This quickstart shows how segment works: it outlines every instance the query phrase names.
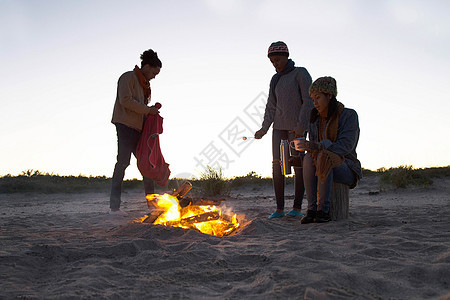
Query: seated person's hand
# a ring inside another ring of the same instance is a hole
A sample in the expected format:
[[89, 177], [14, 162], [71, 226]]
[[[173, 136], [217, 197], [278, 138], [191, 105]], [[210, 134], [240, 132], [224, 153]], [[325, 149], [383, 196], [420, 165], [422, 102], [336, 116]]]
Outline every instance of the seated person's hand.
[[323, 146], [322, 144], [318, 142], [314, 142], [305, 140], [301, 140], [296, 148], [297, 151], [311, 151], [309, 152], [319, 151], [325, 148]]

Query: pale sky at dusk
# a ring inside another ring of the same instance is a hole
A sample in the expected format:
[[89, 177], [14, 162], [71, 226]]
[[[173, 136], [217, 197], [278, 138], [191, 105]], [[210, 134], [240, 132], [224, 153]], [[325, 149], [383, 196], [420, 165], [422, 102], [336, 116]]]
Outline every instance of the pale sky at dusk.
[[[2, 102], [0, 113], [0, 175], [16, 175], [28, 169], [64, 175], [112, 175], [117, 150], [115, 127], [110, 123], [118, 79], [121, 74], [140, 64], [139, 55], [149, 48], [156, 50], [163, 64], [160, 74], [152, 82], [152, 103], [162, 102], [161, 114], [164, 118], [164, 132], [160, 137], [162, 151], [174, 177], [197, 175], [202, 169], [200, 163], [214, 165], [220, 163], [226, 176], [239, 176], [254, 171], [260, 175], [271, 176], [271, 131], [261, 140], [242, 140], [242, 136], [252, 136], [262, 123], [258, 118], [263, 111], [270, 80], [275, 71], [266, 55], [269, 43], [280, 40], [286, 42], [295, 65], [306, 67], [313, 79], [323, 76], [334, 76], [338, 85], [338, 101], [358, 112], [361, 132], [357, 153], [363, 167], [369, 169], [405, 165], [416, 167], [450, 166], [449, 100], [450, 38], [450, 1], [373, 1], [369, 0], [279, 1], [46, 1], [0, 0], [0, 98]], [[140, 177], [134, 158], [126, 172], [126, 178]]]

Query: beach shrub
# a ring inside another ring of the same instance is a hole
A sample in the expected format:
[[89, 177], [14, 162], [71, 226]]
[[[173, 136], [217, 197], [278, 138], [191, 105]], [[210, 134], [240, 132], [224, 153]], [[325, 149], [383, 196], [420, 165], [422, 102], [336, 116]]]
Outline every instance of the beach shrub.
[[[101, 176], [86, 176], [81, 174], [77, 176], [62, 176], [58, 174], [42, 172], [38, 170], [28, 169], [15, 176], [8, 174], [0, 177], [0, 193], [26, 193], [30, 192], [39, 193], [73, 193], [97, 191], [109, 192], [111, 181], [111, 177]], [[196, 193], [201, 193], [211, 195], [228, 194], [231, 187], [236, 188], [248, 184], [271, 184], [273, 180], [269, 177], [264, 179], [253, 171], [244, 176], [238, 176], [231, 179], [225, 178], [221, 169], [216, 170], [208, 166], [199, 179], [191, 179], [173, 178], [169, 180], [167, 186], [162, 188], [155, 186], [158, 192], [165, 192], [169, 189], [175, 189], [183, 181], [187, 180], [192, 183], [193, 188], [189, 195]], [[444, 167], [437, 167], [421, 169], [415, 169], [411, 166], [399, 166], [401, 167], [387, 169], [382, 167], [376, 171], [377, 172], [363, 169], [364, 176], [372, 176], [374, 172], [379, 178], [380, 190], [383, 189], [382, 185], [392, 185], [398, 188], [405, 188], [409, 185], [426, 186], [433, 184], [432, 178], [441, 178], [450, 176], [450, 166]], [[141, 179], [132, 179], [123, 181], [123, 190], [136, 189], [143, 189], [143, 183]], [[293, 184], [294, 180], [294, 176], [286, 176], [286, 184]]]
[[429, 175], [422, 169], [415, 169], [411, 166], [399, 166], [399, 167], [387, 169], [383, 168], [376, 170], [380, 175], [379, 179], [380, 181], [380, 185], [387, 184], [393, 185], [398, 188], [405, 188], [410, 185], [421, 186], [427, 186], [433, 184], [433, 181]]
[[429, 177], [441, 178], [450, 176], [450, 166], [445, 166], [447, 167], [434, 167], [422, 169], [417, 170]]
[[231, 179], [230, 183], [230, 187], [235, 188], [240, 187], [246, 185], [263, 184], [272, 182], [272, 178], [263, 178], [255, 172], [251, 170], [247, 175], [243, 176], [237, 176]]
[[378, 172], [377, 171], [373, 171], [368, 169], [362, 168], [362, 173], [363, 177], [374, 176], [378, 175]]
[[135, 179], [132, 179], [124, 180], [122, 185], [122, 189], [126, 190], [130, 189], [137, 189], [141, 188], [144, 189], [144, 185], [142, 180], [134, 178]]
[[45, 193], [72, 193], [79, 192], [102, 189], [105, 189], [109, 184], [110, 179], [105, 176], [88, 177], [81, 175], [77, 176], [63, 176], [31, 170], [26, 170], [21, 173], [21, 175], [15, 176], [5, 176], [0, 178], [0, 193], [22, 193], [26, 192]]
[[[30, 169], [22, 172], [17, 176], [12, 176], [9, 174], [0, 177], [0, 193], [73, 193], [97, 191], [109, 191], [111, 182], [111, 178], [104, 176], [87, 176], [83, 175], [73, 176], [62, 176], [58, 174], [48, 173]], [[132, 180], [125, 180], [123, 184], [124, 190], [143, 186], [142, 180], [134, 179]]]
[[215, 169], [210, 166], [206, 166], [205, 171], [201, 173], [198, 182], [201, 185], [203, 193], [208, 196], [225, 195], [229, 193], [229, 181], [225, 178], [221, 167]]

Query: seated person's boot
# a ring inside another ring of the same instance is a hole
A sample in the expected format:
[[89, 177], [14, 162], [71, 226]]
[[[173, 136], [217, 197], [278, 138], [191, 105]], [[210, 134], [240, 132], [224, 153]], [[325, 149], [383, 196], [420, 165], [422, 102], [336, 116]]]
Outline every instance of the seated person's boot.
[[328, 212], [318, 211], [316, 215], [316, 223], [323, 223], [331, 221], [331, 220], [330, 216]]
[[316, 215], [316, 212], [312, 210], [308, 210], [306, 216], [301, 219], [301, 223], [304, 224], [313, 223], [315, 219]]

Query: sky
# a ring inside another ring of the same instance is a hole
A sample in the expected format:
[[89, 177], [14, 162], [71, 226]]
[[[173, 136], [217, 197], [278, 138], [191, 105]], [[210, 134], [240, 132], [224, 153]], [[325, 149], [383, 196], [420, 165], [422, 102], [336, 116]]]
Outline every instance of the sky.
[[[207, 165], [221, 169], [226, 177], [243, 176], [251, 172], [271, 177], [271, 130], [260, 140], [244, 139], [260, 129], [271, 78], [275, 71], [267, 57], [267, 49], [271, 42], [282, 40], [287, 44], [294, 62], [308, 70], [313, 79], [324, 76], [332, 76], [337, 80], [339, 101], [358, 112], [360, 136], [357, 152], [363, 168], [372, 170], [407, 165], [417, 168], [450, 165], [450, 132], [449, 104], [450, 34], [450, 1], [380, 0], [257, 1], [253, 0], [131, 1], [55, 1], [0, 0], [0, 139], [0, 176], [8, 174], [16, 175], [29, 169], [61, 175], [112, 176], [117, 150], [115, 126], [110, 122], [116, 95], [117, 81], [120, 75], [140, 64], [139, 54], [148, 49], [156, 50], [163, 66], [159, 75], [152, 82], [152, 103], [161, 102], [164, 132], [160, 136], [161, 150], [175, 178], [199, 177]], [[125, 178], [141, 178], [133, 157]]]

